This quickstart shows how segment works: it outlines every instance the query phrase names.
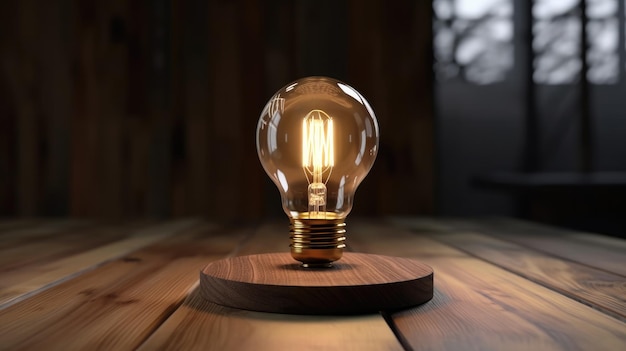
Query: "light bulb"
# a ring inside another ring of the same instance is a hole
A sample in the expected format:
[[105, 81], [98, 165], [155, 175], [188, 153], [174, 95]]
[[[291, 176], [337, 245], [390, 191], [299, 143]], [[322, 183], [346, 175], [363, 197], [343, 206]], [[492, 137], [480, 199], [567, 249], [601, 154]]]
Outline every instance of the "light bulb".
[[371, 106], [360, 93], [345, 83], [326, 77], [307, 77], [287, 85], [274, 94], [265, 106], [258, 121], [256, 142], [258, 155], [264, 169], [279, 189], [283, 208], [290, 220], [290, 244], [292, 257], [301, 262], [304, 267], [328, 267], [342, 256], [346, 238], [345, 219], [352, 209], [355, 190], [370, 170], [377, 155], [379, 134], [377, 121]]

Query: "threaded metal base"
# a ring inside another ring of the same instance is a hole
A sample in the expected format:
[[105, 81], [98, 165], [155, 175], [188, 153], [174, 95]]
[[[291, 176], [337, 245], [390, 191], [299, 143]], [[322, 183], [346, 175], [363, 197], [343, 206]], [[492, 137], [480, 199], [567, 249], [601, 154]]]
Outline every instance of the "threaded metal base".
[[290, 230], [290, 242], [291, 254], [294, 259], [301, 262], [303, 267], [312, 268], [317, 268], [330, 267], [331, 263], [341, 258], [345, 247], [346, 233], [344, 218], [340, 219], [291, 219]]

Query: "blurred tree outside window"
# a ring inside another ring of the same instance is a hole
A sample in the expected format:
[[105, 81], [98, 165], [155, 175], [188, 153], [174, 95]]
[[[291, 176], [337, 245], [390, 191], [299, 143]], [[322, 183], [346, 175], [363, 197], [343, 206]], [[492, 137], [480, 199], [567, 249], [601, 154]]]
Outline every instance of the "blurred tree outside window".
[[[514, 67], [513, 36], [515, 31], [513, 18], [514, 6], [513, 0], [433, 0], [433, 12], [435, 69], [437, 80], [442, 80], [459, 77], [474, 84], [490, 84], [504, 80], [507, 73]], [[570, 84], [576, 82], [581, 71], [580, 45], [581, 15], [579, 6], [581, 0], [534, 0], [532, 13], [533, 17], [534, 83], [548, 85]], [[591, 84], [613, 84], [619, 81], [620, 66], [626, 70], [626, 61], [620, 65], [619, 44], [620, 38], [619, 17], [619, 0], [586, 0], [588, 48], [586, 53], [589, 66], [587, 78]], [[620, 39], [626, 43], [626, 38]]]

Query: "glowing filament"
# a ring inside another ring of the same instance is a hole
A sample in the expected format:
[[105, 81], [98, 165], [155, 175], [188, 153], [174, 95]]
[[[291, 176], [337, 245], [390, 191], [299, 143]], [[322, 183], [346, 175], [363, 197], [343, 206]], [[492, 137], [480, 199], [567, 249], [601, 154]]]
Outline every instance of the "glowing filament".
[[309, 211], [312, 215], [316, 216], [325, 210], [326, 200], [326, 190], [324, 174], [327, 180], [334, 165], [334, 140], [333, 121], [331, 117], [321, 110], [313, 110], [307, 114], [303, 120], [302, 131], [302, 165], [310, 185], [308, 188]]
[[311, 183], [322, 183], [322, 174], [330, 170], [334, 163], [334, 144], [333, 123], [332, 119], [324, 112], [320, 110], [312, 110], [303, 120], [302, 134], [303, 132], [302, 144], [302, 164], [308, 174], [312, 175]]

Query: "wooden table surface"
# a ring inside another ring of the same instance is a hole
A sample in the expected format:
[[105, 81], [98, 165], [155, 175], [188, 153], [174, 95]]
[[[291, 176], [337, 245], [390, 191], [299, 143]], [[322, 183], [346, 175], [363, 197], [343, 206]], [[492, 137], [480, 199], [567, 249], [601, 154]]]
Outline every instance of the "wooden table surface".
[[306, 316], [263, 313], [227, 308], [204, 301], [197, 293], [199, 270], [209, 262], [233, 255], [287, 251], [287, 221], [243, 225], [219, 225], [200, 220], [179, 220], [166, 222], [140, 221], [125, 223], [107, 223], [82, 220], [0, 220], [0, 349], [67, 350], [151, 350], [155, 349], [210, 350], [513, 350], [626, 350], [626, 241], [593, 234], [568, 231], [509, 219], [462, 220], [413, 218], [369, 220], [348, 218], [348, 244], [351, 251], [415, 258], [435, 268], [435, 291], [433, 300], [424, 305], [400, 311], [382, 311], [377, 314], [349, 316]]

